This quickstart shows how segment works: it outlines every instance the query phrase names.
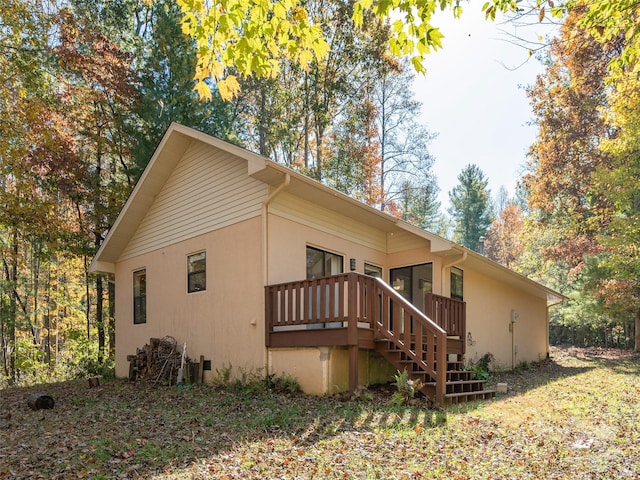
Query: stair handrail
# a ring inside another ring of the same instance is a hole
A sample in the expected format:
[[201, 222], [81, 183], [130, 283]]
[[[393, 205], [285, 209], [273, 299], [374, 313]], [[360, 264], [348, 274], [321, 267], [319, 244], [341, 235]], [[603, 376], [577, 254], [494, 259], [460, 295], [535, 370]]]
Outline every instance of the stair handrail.
[[[321, 278], [265, 286], [265, 323], [266, 347], [271, 345], [270, 338], [275, 326], [289, 326], [328, 322], [347, 322], [349, 345], [357, 350], [358, 321], [368, 323], [375, 331], [378, 338], [383, 337], [392, 342], [436, 382], [436, 402], [443, 405], [446, 386], [446, 368], [447, 332], [397, 292], [382, 279], [354, 272]], [[411, 332], [412, 318], [414, 331], [424, 333], [415, 336], [415, 346], [411, 349]], [[402, 329], [392, 328], [392, 323], [402, 320]], [[316, 298], [311, 304], [308, 298]], [[423, 360], [423, 354], [427, 355], [427, 361]], [[423, 334], [427, 341], [423, 344]]]
[[[383, 311], [376, 315], [376, 333], [393, 342], [401, 351], [424, 371], [436, 381], [436, 391], [435, 400], [437, 404], [444, 404], [444, 399], [446, 388], [446, 362], [447, 332], [397, 292], [388, 284], [379, 278], [375, 278], [379, 290], [386, 294], [391, 302], [391, 307], [383, 300], [382, 305]], [[413, 330], [417, 332], [424, 328], [426, 332], [427, 345], [425, 350], [423, 342], [423, 335], [415, 335], [415, 347], [411, 349], [411, 319], [414, 319]], [[401, 332], [399, 328], [391, 328], [396, 321], [403, 327]], [[422, 353], [427, 353], [428, 363], [422, 359]], [[400, 307], [409, 314], [400, 316]], [[394, 311], [398, 317], [393, 318]]]

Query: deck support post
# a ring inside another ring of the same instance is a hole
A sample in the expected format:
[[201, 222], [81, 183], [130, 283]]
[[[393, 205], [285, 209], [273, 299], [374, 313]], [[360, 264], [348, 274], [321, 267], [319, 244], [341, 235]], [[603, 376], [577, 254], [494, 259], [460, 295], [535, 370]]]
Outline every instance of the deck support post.
[[349, 390], [351, 394], [356, 391], [358, 384], [358, 372], [359, 368], [358, 363], [358, 354], [359, 350], [357, 345], [355, 346], [349, 346]]
[[359, 353], [358, 342], [358, 314], [357, 310], [358, 306], [358, 275], [350, 272], [348, 284], [348, 322], [347, 331], [349, 355], [349, 390], [352, 394], [357, 389], [358, 383], [358, 373], [359, 369], [358, 360]]
[[447, 360], [447, 340], [446, 333], [436, 333], [436, 350], [435, 354], [436, 358], [436, 382], [435, 403], [440, 406], [445, 406], [446, 384]]

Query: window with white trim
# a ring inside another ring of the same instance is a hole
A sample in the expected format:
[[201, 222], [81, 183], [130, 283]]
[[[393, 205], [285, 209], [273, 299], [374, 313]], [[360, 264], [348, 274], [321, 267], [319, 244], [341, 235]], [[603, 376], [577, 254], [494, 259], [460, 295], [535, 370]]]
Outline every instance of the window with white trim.
[[198, 292], [206, 290], [206, 252], [201, 252], [187, 256], [187, 273], [188, 293]]
[[307, 279], [320, 278], [343, 273], [343, 265], [344, 257], [340, 255], [326, 251], [313, 247], [307, 246], [306, 251], [306, 261]]
[[146, 323], [146, 270], [144, 269], [133, 272], [133, 324], [142, 324]]
[[451, 291], [450, 298], [453, 299], [463, 301], [463, 270], [456, 267], [451, 267], [450, 277], [451, 287]]

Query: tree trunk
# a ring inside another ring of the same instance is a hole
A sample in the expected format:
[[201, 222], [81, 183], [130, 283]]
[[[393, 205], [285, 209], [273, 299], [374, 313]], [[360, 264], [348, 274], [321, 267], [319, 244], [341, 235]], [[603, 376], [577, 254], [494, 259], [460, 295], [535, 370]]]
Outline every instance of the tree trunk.
[[15, 229], [12, 235], [11, 258], [11, 271], [8, 276], [9, 284], [11, 290], [7, 334], [7, 353], [9, 354], [8, 377], [11, 385], [15, 384], [16, 380], [16, 372], [15, 368], [16, 364], [16, 320], [18, 299], [17, 288], [18, 262], [18, 244], [17, 233]]
[[[8, 322], [4, 320], [9, 318], [8, 312], [5, 308], [5, 303], [3, 300], [0, 304], [0, 348], [2, 352], [2, 365], [5, 377], [9, 377], [9, 367], [7, 355], [8, 349], [8, 345], [7, 332]], [[3, 262], [5, 260], [3, 255]]]
[[103, 282], [103, 275], [96, 275], [96, 325], [98, 333], [98, 364], [101, 365], [104, 359], [105, 339], [105, 332], [103, 314], [104, 293]]
[[638, 309], [636, 313], [635, 322], [635, 332], [634, 351], [636, 352], [640, 352], [640, 309]]
[[266, 125], [267, 120], [266, 105], [266, 93], [264, 85], [261, 85], [260, 90], [259, 121], [258, 131], [259, 133], [259, 153], [264, 156], [268, 156], [267, 147], [267, 141], [268, 129]]
[[[85, 289], [86, 300], [85, 305], [85, 310], [86, 330], [87, 340], [89, 341], [91, 337], [91, 321], [90, 317], [91, 307], [91, 298], [90, 281], [88, 268], [89, 266], [88, 259], [85, 255], [84, 260], [84, 267]], [[89, 342], [87, 342], [87, 347], [86, 352], [88, 358], [89, 356]]]
[[309, 168], [310, 147], [309, 143], [310, 131], [310, 119], [311, 113], [309, 103], [309, 96], [308, 73], [305, 73], [304, 80], [305, 101], [304, 102], [305, 115], [304, 120], [304, 165], [307, 172]]

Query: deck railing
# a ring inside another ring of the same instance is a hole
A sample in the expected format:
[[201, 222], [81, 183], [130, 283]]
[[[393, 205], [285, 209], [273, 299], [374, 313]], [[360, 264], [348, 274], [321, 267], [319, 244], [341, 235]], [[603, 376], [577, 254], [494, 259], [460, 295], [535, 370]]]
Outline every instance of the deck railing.
[[[322, 328], [346, 328], [347, 345], [349, 349], [349, 389], [357, 388], [358, 363], [358, 328], [374, 329], [376, 338], [390, 340], [411, 360], [436, 381], [436, 402], [444, 399], [446, 373], [446, 331], [435, 323], [380, 279], [352, 272], [318, 279], [291, 282], [265, 287], [266, 346], [271, 346], [271, 335], [281, 331]], [[421, 331], [422, 335], [414, 334]]]
[[430, 293], [425, 294], [425, 295], [425, 315], [431, 319], [442, 328], [446, 331], [448, 336], [458, 336], [463, 339], [466, 334], [466, 302], [444, 297]]
[[349, 273], [316, 279], [291, 282], [266, 287], [266, 309], [268, 330], [275, 331], [303, 326], [320, 328], [330, 326], [339, 327], [350, 318], [361, 322], [366, 320], [363, 304], [363, 294], [364, 288], [359, 284], [364, 280], [357, 275]]

